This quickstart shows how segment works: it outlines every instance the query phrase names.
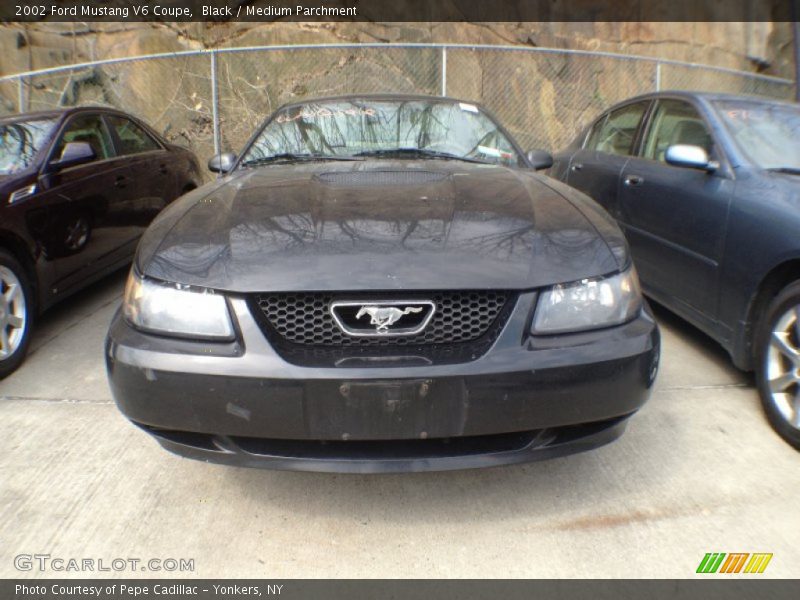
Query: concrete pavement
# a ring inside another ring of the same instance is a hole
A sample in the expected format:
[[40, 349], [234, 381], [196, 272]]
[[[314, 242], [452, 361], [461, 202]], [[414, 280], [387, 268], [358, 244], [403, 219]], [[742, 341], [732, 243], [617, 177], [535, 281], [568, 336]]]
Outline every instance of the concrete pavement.
[[124, 276], [121, 272], [46, 314], [38, 326], [29, 358], [19, 371], [0, 383], [0, 577], [116, 575], [112, 572], [17, 571], [13, 557], [22, 554], [48, 554], [52, 557], [103, 560], [106, 567], [114, 559], [194, 559], [193, 574], [122, 570], [119, 576], [292, 577], [692, 577], [705, 552], [770, 552], [775, 555], [763, 576], [796, 577], [800, 574], [800, 454], [779, 439], [764, 420], [751, 379], [736, 371], [716, 344], [663, 310], [657, 310], [663, 333], [662, 368], [653, 398], [633, 420], [624, 438], [597, 451], [550, 461], [486, 470], [404, 475], [359, 476], [260, 471], [213, 466], [172, 456], [125, 420], [114, 407], [105, 380], [102, 346], [106, 328], [121, 298]]

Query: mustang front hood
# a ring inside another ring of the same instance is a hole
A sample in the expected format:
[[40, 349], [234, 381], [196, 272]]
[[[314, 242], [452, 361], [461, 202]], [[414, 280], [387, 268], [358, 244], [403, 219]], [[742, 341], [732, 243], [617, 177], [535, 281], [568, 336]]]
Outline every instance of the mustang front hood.
[[273, 291], [487, 289], [527, 289], [606, 274], [619, 270], [618, 261], [599, 232], [610, 226], [595, 210], [567, 200], [545, 177], [500, 167], [452, 161], [373, 161], [294, 163], [241, 171], [179, 200], [157, 220], [143, 238], [137, 259], [138, 269], [152, 278], [236, 292]]

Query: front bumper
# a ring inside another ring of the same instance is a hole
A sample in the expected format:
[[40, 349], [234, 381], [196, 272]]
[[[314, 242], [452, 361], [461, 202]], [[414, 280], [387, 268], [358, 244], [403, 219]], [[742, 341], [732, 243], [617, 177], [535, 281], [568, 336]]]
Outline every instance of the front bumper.
[[107, 341], [106, 355], [110, 385], [120, 411], [151, 434], [168, 450], [192, 458], [227, 464], [301, 470], [352, 472], [440, 470], [490, 466], [545, 458], [593, 448], [617, 438], [624, 430], [627, 420], [648, 398], [657, 369], [660, 335], [647, 307], [636, 320], [616, 328], [540, 339], [525, 336], [534, 295], [522, 293], [502, 333], [486, 354], [470, 362], [438, 365], [363, 363], [356, 366], [313, 368], [286, 363], [270, 346], [243, 299], [232, 299], [230, 304], [240, 335], [234, 344], [213, 344], [174, 340], [140, 333], [129, 327], [119, 313], [113, 319]]

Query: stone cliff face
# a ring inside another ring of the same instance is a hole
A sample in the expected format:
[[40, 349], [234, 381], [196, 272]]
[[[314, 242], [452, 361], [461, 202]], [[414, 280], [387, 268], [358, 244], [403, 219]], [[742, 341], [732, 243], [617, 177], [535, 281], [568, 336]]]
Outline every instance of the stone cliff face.
[[432, 42], [500, 44], [582, 49], [636, 54], [765, 72], [788, 77], [793, 75], [791, 27], [786, 23], [675, 23], [663, 22], [579, 23], [275, 23], [43, 23], [0, 25], [0, 72], [6, 74], [96, 59], [205, 48], [287, 44], [385, 42]]
[[[93, 60], [189, 50], [287, 44], [437, 42], [573, 49], [643, 55], [793, 77], [792, 34], [788, 23], [646, 23], [365, 23], [44, 23], [0, 25], [0, 73], [7, 74]], [[447, 94], [480, 101], [492, 108], [524, 144], [554, 148], [568, 141], [580, 125], [610, 103], [654, 88], [657, 78], [652, 64], [557, 54], [455, 51], [447, 52]], [[390, 48], [381, 49], [235, 53], [219, 55], [217, 67], [223, 148], [237, 149], [260, 120], [280, 103], [313, 95], [387, 91], [441, 93], [442, 59], [440, 51]], [[194, 147], [204, 159], [213, 148], [211, 110], [210, 59], [208, 55], [128, 63], [32, 79], [22, 91], [26, 109], [97, 102], [118, 106], [142, 116], [170, 139]], [[713, 87], [731, 91], [764, 92], [740, 86], [740, 81], [709, 78], [706, 73], [674, 69], [660, 74], [662, 87]], [[1, 83], [0, 108], [3, 112], [16, 112], [20, 93], [16, 83]], [[789, 88], [766, 92], [786, 96]]]

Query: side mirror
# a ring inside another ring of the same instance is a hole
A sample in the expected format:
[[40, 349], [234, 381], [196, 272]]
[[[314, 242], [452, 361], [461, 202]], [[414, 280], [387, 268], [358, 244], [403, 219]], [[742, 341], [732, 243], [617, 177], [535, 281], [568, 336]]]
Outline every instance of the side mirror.
[[533, 169], [540, 170], [548, 168], [553, 165], [553, 157], [549, 152], [539, 149], [529, 150], [526, 156]]
[[229, 152], [215, 155], [208, 162], [208, 169], [213, 172], [218, 173], [228, 173], [233, 167], [237, 158], [235, 154]]
[[669, 164], [674, 166], [698, 169], [712, 172], [719, 168], [719, 163], [710, 160], [707, 151], [700, 146], [680, 144], [668, 146], [665, 155], [665, 161]]
[[51, 163], [54, 169], [58, 170], [95, 160], [97, 156], [90, 144], [86, 142], [68, 142], [65, 146], [59, 158]]

